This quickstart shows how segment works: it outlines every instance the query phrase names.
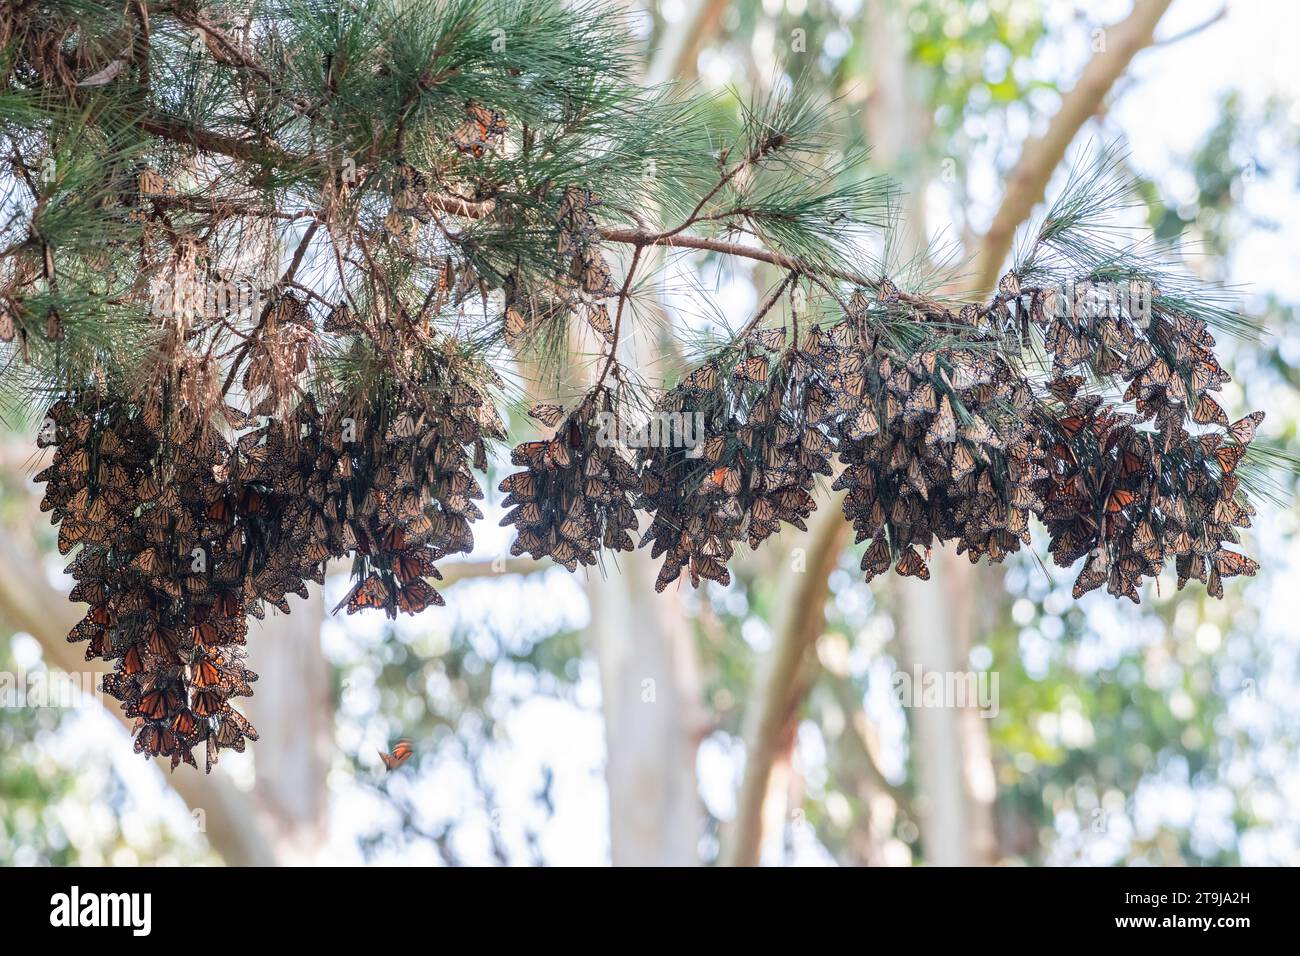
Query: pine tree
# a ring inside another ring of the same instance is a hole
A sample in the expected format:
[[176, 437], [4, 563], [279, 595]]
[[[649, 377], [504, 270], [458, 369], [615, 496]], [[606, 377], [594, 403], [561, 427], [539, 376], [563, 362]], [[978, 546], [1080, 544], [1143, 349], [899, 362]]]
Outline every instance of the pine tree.
[[[5, 181], [0, 261], [0, 374], [8, 400], [42, 410], [38, 444], [56, 449], [38, 478], [87, 616], [69, 636], [115, 665], [104, 686], [137, 722], [136, 750], [194, 764], [193, 747], [242, 749], [257, 733], [230, 704], [257, 679], [242, 663], [247, 620], [322, 579], [328, 561], [350, 555], [355, 585], [339, 607], [413, 613], [441, 602], [436, 561], [472, 548], [483, 474], [507, 431], [499, 410], [515, 401], [505, 371], [515, 363], [554, 370], [578, 328], [601, 344], [582, 393], [569, 408], [544, 400], [529, 412], [550, 434], [510, 453], [519, 470], [499, 485], [519, 535], [513, 549], [575, 569], [637, 545], [638, 510], [648, 519], [640, 543], [665, 558], [657, 586], [727, 580], [736, 542], [752, 547], [815, 510], [818, 475], [833, 478], [861, 543], [866, 581], [887, 569], [924, 578], [935, 541], [996, 563], [1029, 542], [1032, 519], [1045, 524], [1056, 563], [1081, 566], [1075, 596], [1101, 586], [1137, 602], [1140, 582], [1174, 559], [1180, 587], [1193, 578], [1221, 596], [1223, 578], [1257, 570], [1232, 544], [1253, 513], [1242, 483], [1260, 412], [1232, 423], [1212, 395], [1226, 382], [1211, 329], [1251, 333], [1219, 291], [1165, 272], [1157, 254], [1107, 227], [1126, 195], [1114, 158], [1103, 154], [1077, 171], [987, 301], [963, 302], [927, 294], [923, 277], [892, 275], [867, 252], [892, 223], [892, 189], [857, 154], [835, 155], [831, 107], [791, 88], [729, 120], [716, 106], [672, 89], [639, 89], [622, 22], [593, 5], [481, 0], [200, 2], [19, 0], [0, 10]], [[659, 389], [619, 351], [658, 251], [678, 249], [767, 264], [782, 276], [751, 317]], [[649, 416], [703, 423], [695, 442], [659, 441], [632, 450], [611, 439]]]

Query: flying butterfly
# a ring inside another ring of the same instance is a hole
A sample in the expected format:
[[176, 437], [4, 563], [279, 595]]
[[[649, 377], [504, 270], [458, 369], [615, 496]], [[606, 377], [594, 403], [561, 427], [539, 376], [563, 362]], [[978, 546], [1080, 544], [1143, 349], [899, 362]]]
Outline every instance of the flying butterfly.
[[410, 740], [402, 737], [393, 747], [390, 754], [379, 750], [379, 755], [388, 772], [392, 771], [398, 768], [412, 756], [414, 751]]

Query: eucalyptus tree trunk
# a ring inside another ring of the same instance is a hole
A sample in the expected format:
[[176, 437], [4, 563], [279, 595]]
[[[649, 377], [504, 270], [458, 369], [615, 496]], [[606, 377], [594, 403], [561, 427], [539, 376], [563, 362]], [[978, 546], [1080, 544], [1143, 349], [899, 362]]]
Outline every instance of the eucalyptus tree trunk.
[[[980, 715], [977, 699], [947, 700], [909, 708], [912, 754], [919, 794], [917, 802], [924, 859], [932, 865], [955, 866], [987, 865], [993, 863], [996, 853], [993, 807], [996, 790], [985, 720]], [[969, 653], [977, 615], [974, 584], [979, 569], [972, 568], [967, 561], [947, 548], [934, 552], [929, 582], [908, 578], [899, 583], [902, 611], [900, 626], [903, 662], [911, 676], [938, 675], [944, 678], [969, 670]], [[913, 704], [920, 703], [921, 686], [912, 683]]]
[[609, 794], [611, 857], [615, 865], [683, 866], [698, 863], [698, 842], [702, 832], [702, 814], [695, 774], [695, 758], [702, 725], [693, 631], [672, 589], [658, 596], [653, 587], [656, 572], [643, 551], [620, 557], [621, 572], [593, 581], [587, 590], [591, 606], [591, 639], [599, 664], [606, 735], [606, 780]]
[[262, 736], [253, 751], [256, 764], [255, 798], [259, 814], [268, 819], [267, 831], [273, 835], [277, 859], [284, 863], [307, 864], [320, 860], [328, 830], [328, 793], [326, 778], [333, 750], [333, 713], [328, 666], [321, 649], [320, 633], [325, 611], [320, 588], [311, 584], [307, 600], [291, 599], [292, 614], [284, 615], [271, 610], [264, 621], [250, 621], [249, 664], [261, 678], [243, 707]]

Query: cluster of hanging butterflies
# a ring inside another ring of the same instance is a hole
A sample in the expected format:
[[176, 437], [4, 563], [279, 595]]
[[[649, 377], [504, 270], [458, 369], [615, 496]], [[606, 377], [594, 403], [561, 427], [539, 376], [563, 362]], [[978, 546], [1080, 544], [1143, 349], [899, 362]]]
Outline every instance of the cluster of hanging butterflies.
[[475, 502], [485, 496], [472, 470], [487, 468], [486, 440], [504, 438], [504, 426], [484, 390], [462, 378], [440, 374], [427, 376], [418, 400], [392, 403], [399, 410], [385, 421], [377, 419], [366, 437], [341, 462], [348, 474], [340, 496], [325, 501], [325, 526], [339, 528], [340, 553], [354, 552], [354, 586], [340, 604], [350, 614], [367, 607], [381, 608], [392, 618], [399, 612], [412, 614], [445, 601], [426, 579], [442, 577], [433, 563], [448, 554], [469, 552], [474, 547], [471, 523], [484, 516]]
[[[1053, 559], [1063, 567], [1085, 558], [1074, 594], [1100, 587], [1137, 601], [1140, 582], [1174, 558], [1180, 587], [1193, 578], [1221, 597], [1223, 577], [1256, 572], [1255, 562], [1230, 548], [1253, 514], [1236, 473], [1263, 413], [1231, 423], [1211, 394], [1227, 382], [1205, 324], [1156, 301], [1147, 321], [1076, 302], [1062, 310], [1046, 289], [1024, 288], [1010, 275], [986, 309], [918, 311], [885, 281], [873, 299], [859, 291], [833, 325], [756, 329], [708, 359], [662, 397], [655, 411], [702, 423], [689, 442], [659, 441], [628, 458], [600, 425], [617, 412], [612, 391], [598, 386], [572, 411], [542, 403], [531, 411], [553, 434], [515, 447], [511, 460], [523, 469], [501, 481], [516, 553], [550, 558], [572, 571], [598, 563], [600, 549], [631, 550], [640, 508], [651, 516], [640, 543], [664, 558], [656, 589], [680, 580], [730, 582], [727, 564], [741, 540], [754, 549], [786, 523], [802, 529], [813, 509], [816, 476], [834, 476], [864, 554], [866, 580], [888, 569], [926, 579], [933, 543], [953, 540], [973, 560], [999, 561], [1028, 542], [1030, 516], [1046, 524]], [[99, 387], [70, 393], [55, 401], [39, 443], [56, 446], [42, 506], [60, 526], [59, 540], [87, 613], [69, 636], [114, 665], [103, 685], [135, 722], [137, 751], [195, 765], [193, 747], [206, 745], [209, 770], [223, 748], [242, 749], [257, 733], [229, 702], [251, 693], [256, 676], [243, 665], [247, 619], [323, 580], [327, 561], [350, 554], [355, 583], [339, 607], [415, 613], [443, 601], [431, 583], [445, 554], [471, 551], [488, 443], [506, 434], [489, 394], [503, 385], [486, 365], [461, 356], [422, 325], [380, 329], [391, 373], [372, 395], [326, 403], [281, 385], [301, 378], [315, 331], [307, 303], [287, 292], [267, 305], [242, 378], [251, 413], [218, 402], [225, 430], [198, 411], [218, 388], [175, 339], [182, 373], [147, 383], [133, 399], [109, 399]], [[595, 303], [609, 283], [586, 281], [575, 268], [592, 243], [591, 194], [569, 189], [562, 210], [570, 288]], [[1053, 363], [1051, 379], [1037, 384], [1014, 369], [1001, 350], [1010, 338], [1022, 347], [1036, 327]], [[1119, 378], [1130, 413], [1083, 386]], [[323, 331], [354, 335], [358, 322], [343, 305], [326, 319]], [[464, 285], [449, 259], [442, 294]], [[929, 321], [942, 324], [945, 335], [918, 332]]]
[[465, 106], [465, 119], [452, 135], [453, 143], [459, 151], [476, 159], [481, 159], [498, 143], [508, 130], [508, 125], [502, 113], [469, 101]]
[[660, 401], [659, 410], [676, 415], [703, 414], [704, 430], [696, 449], [662, 443], [641, 450], [641, 506], [654, 515], [640, 543], [652, 547], [652, 557], [665, 556], [655, 587], [660, 592], [686, 571], [696, 587], [702, 579], [730, 582], [726, 563], [734, 552], [734, 541], [745, 540], [754, 549], [785, 522], [802, 529], [815, 506], [811, 493], [816, 474], [831, 475], [832, 444], [824, 426], [836, 396], [817, 355], [821, 333], [814, 327], [799, 344], [787, 347], [784, 329], [762, 329], [690, 373]]
[[[656, 587], [662, 591], [685, 571], [693, 583], [731, 580], [726, 565], [740, 539], [755, 547], [786, 522], [800, 528], [815, 506], [811, 493], [815, 474], [832, 474], [830, 459], [837, 454], [844, 468], [832, 487], [846, 491], [843, 510], [866, 547], [861, 566], [867, 581], [892, 566], [900, 574], [929, 578], [926, 560], [935, 542], [955, 541], [958, 553], [999, 562], [1029, 542], [1031, 516], [1045, 522], [1054, 559], [1063, 568], [1087, 557], [1075, 586], [1076, 597], [1106, 583], [1111, 594], [1137, 600], [1142, 577], [1157, 575], [1167, 559], [1174, 557], [1180, 589], [1190, 579], [1205, 581], [1211, 595], [1222, 596], [1222, 578], [1256, 572], [1256, 562], [1229, 548], [1254, 514], [1235, 472], [1264, 414], [1257, 412], [1231, 424], [1209, 393], [1227, 381], [1204, 323], [1157, 302], [1152, 317], [1140, 325], [1121, 309], [1055, 308], [1046, 289], [1025, 288], [1009, 274], [989, 307], [920, 314], [905, 306], [891, 282], [882, 282], [874, 302], [857, 292], [839, 323], [811, 328], [792, 344], [781, 329], [759, 329], [691, 371], [657, 406], [663, 413], [703, 415], [703, 434], [696, 448], [660, 444], [639, 451], [640, 507], [652, 516], [641, 543], [666, 556]], [[1011, 335], [1023, 346], [1031, 323], [1040, 327], [1054, 363], [1054, 377], [1040, 388], [1017, 372], [999, 349]], [[1085, 376], [1069, 373], [1084, 363], [1098, 380], [1120, 378], [1137, 413], [1123, 413], [1097, 395], [1080, 394]], [[947, 338], [902, 335], [897, 316], [909, 322], [939, 322], [951, 332]], [[1188, 421], [1226, 431], [1187, 432]]]
[[[847, 490], [842, 509], [855, 528], [857, 542], [871, 539], [860, 564], [868, 581], [893, 565], [899, 574], [929, 579], [925, 558], [935, 541], [951, 541], [975, 563], [983, 556], [996, 563], [1029, 541], [1029, 516], [1040, 503], [1033, 490], [1035, 481], [1046, 476], [1039, 451], [1028, 433], [1026, 418], [1033, 403], [1031, 393], [976, 325], [972, 309], [949, 323], [963, 327], [963, 336], [948, 346], [911, 349], [895, 335], [875, 332], [868, 316], [872, 306], [860, 293], [851, 301], [849, 315], [828, 330], [820, 357], [829, 369], [839, 402], [833, 431], [844, 470], [832, 487]], [[887, 289], [879, 296], [878, 307], [888, 310], [892, 306]]]
[[69, 641], [88, 641], [87, 658], [114, 661], [114, 670], [103, 679], [104, 691], [121, 702], [127, 717], [134, 719], [135, 751], [195, 765], [193, 747], [206, 744], [209, 771], [221, 749], [243, 750], [245, 738], [257, 740], [256, 730], [230, 705], [230, 698], [251, 695], [256, 676], [244, 666], [243, 650], [252, 595], [246, 586], [244, 536], [257, 526], [270, 503], [251, 487], [236, 494], [214, 474], [212, 462], [230, 451], [215, 431], [197, 434], [176, 420], [160, 433], [147, 425], [137, 408], [84, 395], [61, 397], [51, 408], [37, 443], [56, 446], [52, 463], [36, 479], [48, 483], [41, 507], [59, 524], [59, 552], [78, 551], [67, 570], [78, 581], [69, 598], [90, 605], [85, 617], [70, 631]]
[[559, 426], [550, 438], [523, 443], [512, 450], [512, 463], [525, 469], [504, 478], [498, 489], [507, 495], [501, 504], [510, 509], [500, 524], [516, 526], [517, 536], [511, 549], [513, 555], [528, 554], [536, 560], [546, 556], [571, 571], [597, 563], [597, 552], [603, 548], [615, 551], [631, 550], [634, 544], [630, 533], [638, 524], [632, 500], [638, 488], [637, 472], [612, 443], [604, 440], [595, 422], [597, 414], [610, 411], [608, 392], [601, 388], [565, 418], [560, 407], [544, 405], [534, 408], [532, 415], [551, 427]]
[[[1049, 549], [1058, 565], [1067, 566], [1087, 555], [1074, 589], [1076, 597], [1105, 584], [1111, 594], [1137, 600], [1142, 577], [1157, 575], [1167, 559], [1174, 558], [1180, 590], [1189, 579], [1204, 581], [1210, 594], [1222, 598], [1222, 578], [1256, 573], [1257, 563], [1223, 545], [1240, 541], [1236, 529], [1249, 526], [1255, 509], [1247, 501], [1236, 472], [1264, 414], [1257, 411], [1232, 424], [1212, 394], [1230, 379], [1213, 354], [1214, 340], [1203, 320], [1166, 308], [1155, 294], [1148, 314], [1140, 316], [1090, 298], [1082, 288], [1066, 302], [1055, 301], [1056, 291], [1004, 289], [1004, 297], [1043, 330], [1055, 377], [1047, 387], [1060, 408], [1044, 442], [1050, 479], [1043, 483], [1043, 520], [1051, 536]], [[1123, 401], [1133, 402], [1134, 413], [1115, 411], [1097, 395], [1079, 394], [1086, 377], [1075, 370], [1128, 382]]]
[[256, 675], [243, 666], [248, 614], [261, 617], [265, 603], [288, 613], [288, 593], [307, 597], [306, 580], [323, 581], [327, 561], [352, 553], [356, 585], [343, 601], [349, 613], [368, 607], [411, 614], [443, 601], [426, 579], [440, 577], [433, 562], [447, 554], [472, 550], [471, 522], [483, 516], [474, 501], [484, 496], [472, 472], [487, 468], [486, 440], [504, 437], [504, 428], [483, 387], [493, 381], [485, 369], [472, 374], [430, 359], [422, 373], [419, 395], [405, 402], [394, 395], [321, 411], [309, 394], [284, 418], [258, 410], [265, 423], [227, 407], [225, 418], [235, 436], [227, 438], [215, 425], [181, 413], [166, 414], [150, 402], [112, 401], [92, 390], [62, 397], [50, 408], [37, 443], [56, 446], [51, 464], [35, 477], [47, 485], [42, 507], [59, 526], [60, 553], [78, 550], [67, 571], [78, 581], [70, 598], [91, 605], [68, 639], [89, 642], [87, 658], [114, 662], [103, 686], [135, 721], [136, 751], [194, 765], [193, 747], [206, 743], [209, 771], [223, 748], [241, 749], [257, 732], [230, 704], [230, 698], [251, 695]]

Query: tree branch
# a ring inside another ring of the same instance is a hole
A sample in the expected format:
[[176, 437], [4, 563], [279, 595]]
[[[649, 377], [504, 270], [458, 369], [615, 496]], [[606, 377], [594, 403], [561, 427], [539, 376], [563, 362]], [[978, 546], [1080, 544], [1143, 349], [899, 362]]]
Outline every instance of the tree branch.
[[1098, 112], [1106, 96], [1137, 54], [1152, 44], [1155, 27], [1173, 0], [1136, 0], [1128, 18], [1103, 32], [1105, 46], [1087, 64], [1073, 89], [1063, 96], [1059, 108], [1042, 136], [1027, 141], [1017, 164], [1008, 180], [1003, 199], [983, 240], [974, 265], [975, 293], [982, 295], [993, 290], [1017, 229], [1029, 216], [1034, 206], [1043, 199], [1047, 183], [1083, 124]]

